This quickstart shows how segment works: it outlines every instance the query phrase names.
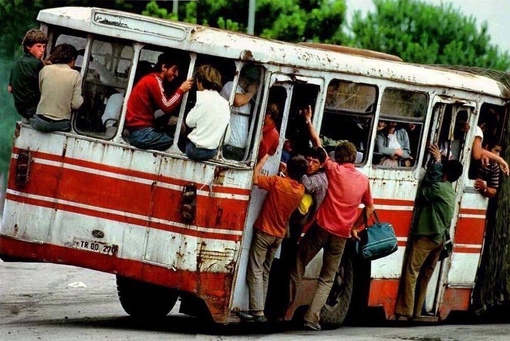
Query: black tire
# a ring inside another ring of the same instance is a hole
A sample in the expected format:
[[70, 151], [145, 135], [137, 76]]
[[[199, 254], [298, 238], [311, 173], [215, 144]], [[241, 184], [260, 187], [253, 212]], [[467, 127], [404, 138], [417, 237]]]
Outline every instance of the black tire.
[[117, 276], [117, 289], [120, 302], [123, 308], [130, 316], [143, 320], [151, 320], [163, 318], [172, 310], [178, 298], [177, 292], [168, 288], [120, 276]]
[[327, 300], [321, 311], [320, 322], [322, 329], [335, 329], [341, 326], [347, 315], [352, 298], [354, 278], [354, 274], [352, 254], [345, 252], [338, 270], [335, 277], [334, 283]]

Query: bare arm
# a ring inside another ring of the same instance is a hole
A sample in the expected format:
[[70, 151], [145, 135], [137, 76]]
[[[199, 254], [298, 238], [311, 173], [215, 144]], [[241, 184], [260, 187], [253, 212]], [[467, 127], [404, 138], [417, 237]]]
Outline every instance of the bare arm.
[[253, 185], [257, 185], [258, 183], [258, 178], [260, 174], [260, 171], [265, 163], [269, 156], [267, 153], [257, 164], [255, 167], [253, 175]]
[[249, 103], [250, 101], [256, 93], [257, 91], [257, 86], [256, 84], [252, 84], [247, 87], [247, 88], [245, 93], [236, 93], [234, 98], [233, 105], [236, 107], [240, 107]]
[[358, 237], [359, 229], [365, 222], [365, 220], [364, 215], [366, 211], [366, 220], [368, 221], [372, 215], [374, 210], [374, 206], [372, 205], [367, 205], [361, 212], [358, 216], [358, 217], [353, 226], [351, 230], [351, 234], [352, 238], [356, 240], [360, 240], [359, 235]]
[[312, 143], [313, 147], [314, 146], [322, 147], [319, 135], [313, 126], [311, 119], [312, 119], [312, 111], [311, 106], [310, 104], [307, 108], [303, 109], [301, 113], [304, 117], [310, 134], [310, 139]]

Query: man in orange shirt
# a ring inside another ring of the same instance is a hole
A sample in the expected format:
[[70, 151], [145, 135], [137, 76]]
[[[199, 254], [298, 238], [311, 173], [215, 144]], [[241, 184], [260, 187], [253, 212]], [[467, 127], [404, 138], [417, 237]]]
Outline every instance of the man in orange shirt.
[[254, 224], [254, 233], [250, 249], [247, 273], [247, 281], [249, 292], [249, 312], [243, 311], [237, 314], [245, 320], [260, 322], [265, 322], [264, 309], [268, 285], [270, 268], [276, 251], [286, 234], [287, 224], [293, 211], [297, 208], [305, 192], [304, 186], [299, 182], [307, 169], [307, 162], [303, 156], [296, 156], [290, 159], [287, 164], [287, 177], [275, 176], [265, 176], [258, 174], [268, 157], [267, 153], [254, 169], [253, 184], [268, 192], [260, 213]]

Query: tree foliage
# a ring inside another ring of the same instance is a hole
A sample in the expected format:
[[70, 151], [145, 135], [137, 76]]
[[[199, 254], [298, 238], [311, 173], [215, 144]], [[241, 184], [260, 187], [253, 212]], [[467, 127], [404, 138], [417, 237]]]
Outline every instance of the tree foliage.
[[[309, 41], [335, 43], [341, 43], [343, 38], [342, 28], [345, 23], [346, 6], [344, 0], [256, 0], [256, 12], [255, 35], [263, 37], [291, 42]], [[179, 8], [178, 20], [236, 31], [246, 31], [248, 19], [249, 1], [243, 0], [203, 0], [189, 2]], [[171, 2], [159, 3], [155, 0], [151, 0], [143, 14], [166, 18], [175, 18], [169, 14]]]
[[486, 21], [479, 28], [475, 18], [462, 15], [458, 9], [454, 9], [451, 4], [431, 5], [425, 2], [416, 0], [373, 0], [375, 7], [375, 11], [363, 16], [358, 10], [354, 15], [352, 23], [352, 44], [357, 47], [384, 52], [400, 56], [404, 61], [427, 64], [440, 64], [474, 66], [504, 70], [510, 69], [510, 58], [507, 52], [502, 53], [497, 46], [491, 45]]

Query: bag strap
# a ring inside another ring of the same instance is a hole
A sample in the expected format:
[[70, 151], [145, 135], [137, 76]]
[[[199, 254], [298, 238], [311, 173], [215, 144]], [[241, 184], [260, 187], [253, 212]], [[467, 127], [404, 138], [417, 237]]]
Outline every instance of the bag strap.
[[[363, 208], [363, 214], [365, 227], [367, 230], [369, 226], [368, 223], [368, 219], [366, 211], [366, 208]], [[375, 223], [379, 224], [379, 219], [375, 209], [374, 209], [372, 213], [372, 217]]]

